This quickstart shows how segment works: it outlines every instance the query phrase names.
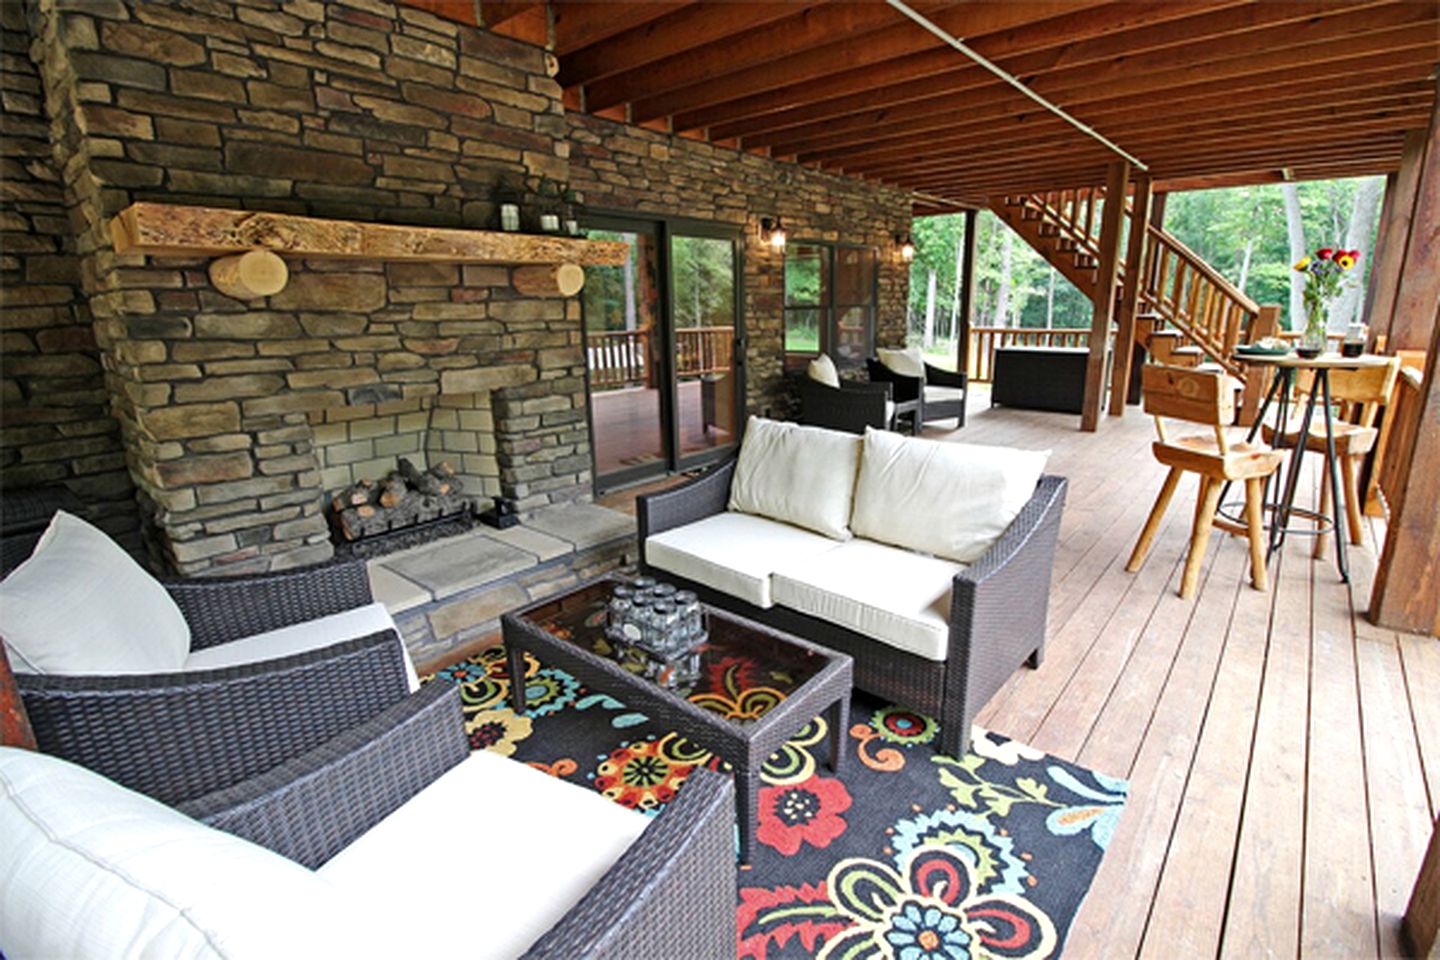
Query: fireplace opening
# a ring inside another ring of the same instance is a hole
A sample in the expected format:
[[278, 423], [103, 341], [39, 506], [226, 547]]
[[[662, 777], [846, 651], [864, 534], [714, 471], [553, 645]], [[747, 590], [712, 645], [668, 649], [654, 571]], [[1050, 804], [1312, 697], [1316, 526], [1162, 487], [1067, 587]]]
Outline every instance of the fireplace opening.
[[501, 493], [490, 393], [477, 393], [328, 409], [315, 415], [313, 428], [332, 541], [337, 556], [374, 557], [473, 529], [477, 516]]

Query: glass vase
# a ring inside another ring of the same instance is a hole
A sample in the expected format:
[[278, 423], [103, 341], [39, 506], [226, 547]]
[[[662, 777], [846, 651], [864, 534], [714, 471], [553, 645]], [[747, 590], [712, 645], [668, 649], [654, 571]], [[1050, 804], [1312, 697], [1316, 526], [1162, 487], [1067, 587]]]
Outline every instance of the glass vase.
[[1295, 352], [1302, 357], [1309, 358], [1319, 357], [1325, 350], [1327, 345], [1327, 332], [1325, 311], [1322, 305], [1306, 307], [1306, 323]]

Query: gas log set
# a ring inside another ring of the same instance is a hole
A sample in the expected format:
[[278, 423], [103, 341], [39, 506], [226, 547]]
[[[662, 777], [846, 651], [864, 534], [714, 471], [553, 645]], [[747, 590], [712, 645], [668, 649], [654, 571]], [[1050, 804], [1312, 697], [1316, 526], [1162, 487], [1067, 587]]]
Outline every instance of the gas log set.
[[444, 521], [453, 521], [468, 529], [474, 522], [474, 500], [463, 493], [463, 485], [450, 464], [443, 462], [424, 470], [416, 467], [408, 458], [399, 458], [396, 469], [377, 482], [365, 478], [336, 494], [332, 500], [332, 524], [341, 540], [352, 543], [386, 534], [418, 529]]

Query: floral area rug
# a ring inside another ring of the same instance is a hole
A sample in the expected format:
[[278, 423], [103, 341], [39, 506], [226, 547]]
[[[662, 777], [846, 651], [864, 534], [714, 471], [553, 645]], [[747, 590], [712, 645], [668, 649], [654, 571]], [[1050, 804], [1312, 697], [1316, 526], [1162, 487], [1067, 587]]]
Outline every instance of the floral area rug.
[[[931, 719], [856, 693], [839, 775], [826, 766], [828, 728], [823, 717], [814, 719], [765, 765], [753, 864], [740, 872], [736, 914], [741, 958], [821, 957], [836, 960], [947, 960], [1056, 957], [1127, 801], [1128, 785], [977, 728], [973, 751], [958, 759], [935, 753], [938, 725]], [[544, 667], [527, 655], [525, 715], [508, 708], [511, 683], [502, 648], [493, 648], [426, 677], [460, 685], [471, 747], [492, 750], [594, 790], [626, 806], [654, 816], [678, 793], [691, 770], [722, 765], [700, 746], [656, 725], [611, 696], [587, 689], [562, 670]], [[730, 669], [735, 706], [748, 700], [745, 669]]]

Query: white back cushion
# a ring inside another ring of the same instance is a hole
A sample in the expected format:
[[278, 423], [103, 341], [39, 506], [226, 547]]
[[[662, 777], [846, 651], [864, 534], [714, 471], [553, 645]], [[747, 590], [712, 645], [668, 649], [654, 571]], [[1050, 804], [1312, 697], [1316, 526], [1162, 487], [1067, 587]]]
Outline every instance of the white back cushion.
[[853, 434], [752, 417], [748, 422], [731, 487], [729, 508], [810, 529], [836, 540], [850, 539], [849, 523], [862, 440]]
[[974, 562], [1003, 533], [1033, 494], [1049, 453], [918, 439], [866, 428], [851, 525], [855, 535], [913, 549], [963, 563]]
[[30, 557], [0, 583], [0, 630], [17, 672], [67, 674], [130, 674], [179, 670], [190, 650], [190, 631], [183, 615], [161, 583], [144, 570], [106, 534], [80, 519], [60, 510], [55, 516]]
[[879, 348], [876, 352], [879, 360], [885, 367], [895, 373], [905, 376], [914, 377], [923, 379], [925, 375], [924, 361], [918, 348], [898, 349], [891, 349]]
[[819, 354], [808, 363], [807, 374], [811, 379], [838, 389], [840, 385], [838, 371], [832, 359], [826, 354]]
[[0, 748], [0, 929], [8, 958], [261, 958], [377, 955], [376, 931], [361, 931], [366, 916], [344, 904], [338, 892], [309, 870], [270, 851], [197, 822], [153, 800], [57, 758], [14, 748]]

